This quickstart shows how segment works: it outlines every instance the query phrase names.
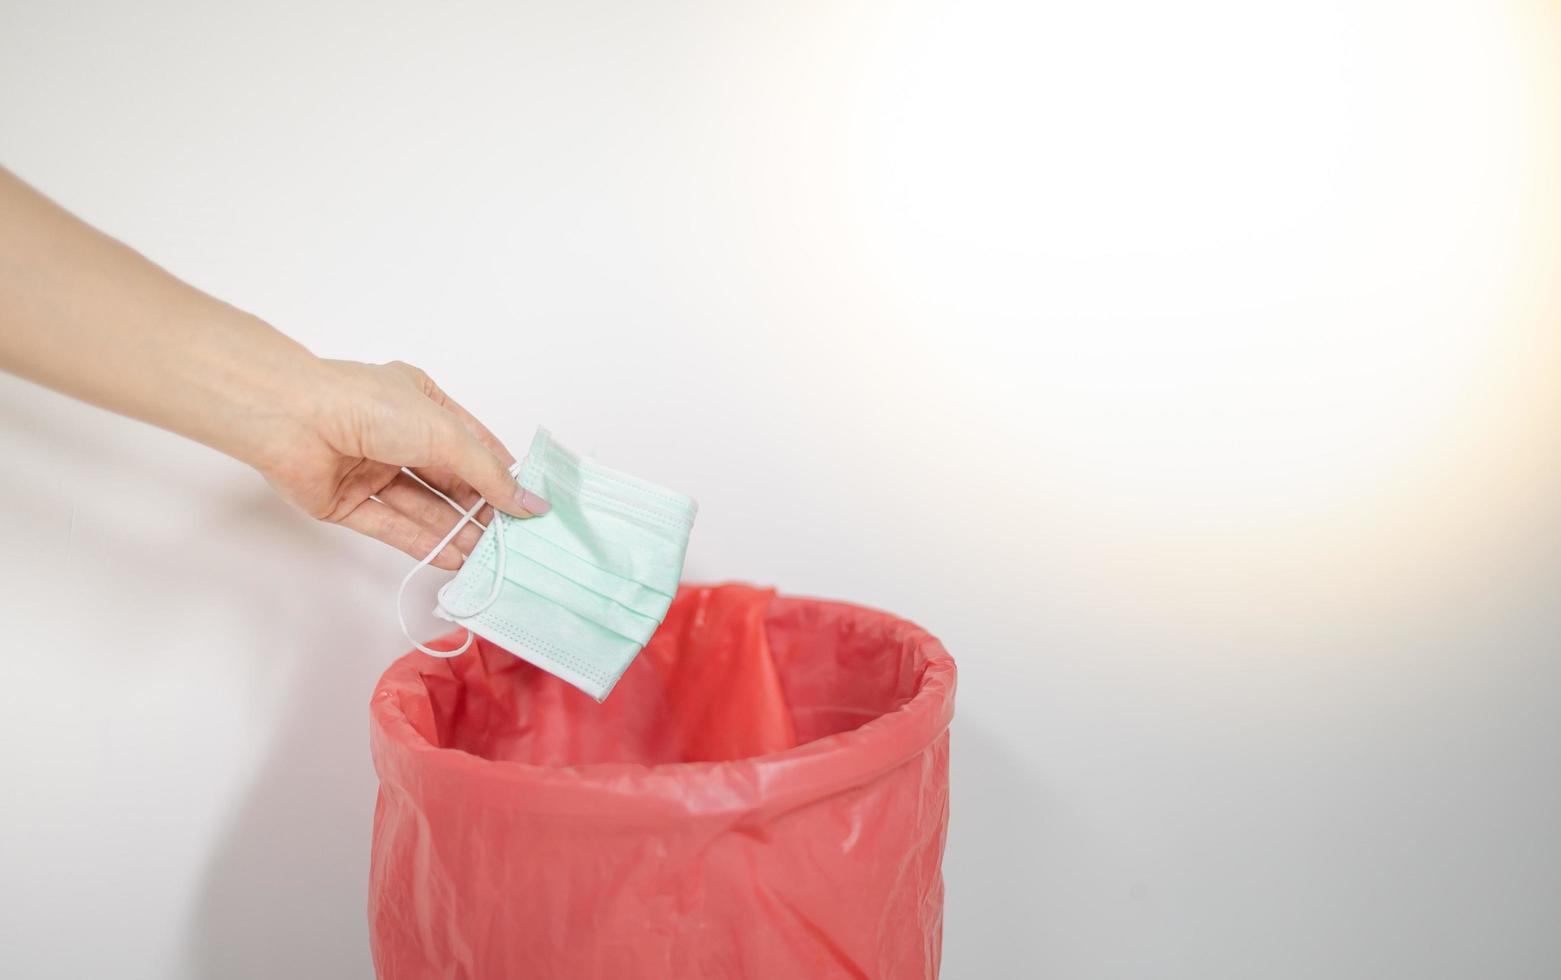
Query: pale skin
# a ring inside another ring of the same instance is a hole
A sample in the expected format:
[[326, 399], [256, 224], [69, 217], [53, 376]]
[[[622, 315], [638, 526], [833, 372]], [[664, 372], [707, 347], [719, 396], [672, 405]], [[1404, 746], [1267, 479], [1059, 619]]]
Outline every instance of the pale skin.
[[[320, 358], [265, 322], [191, 287], [116, 240], [87, 225], [0, 167], [0, 370], [204, 443], [254, 467], [282, 497], [316, 519], [348, 527], [421, 559], [437, 545], [460, 517], [430, 486], [469, 509], [480, 497], [504, 512], [523, 518], [546, 512], [548, 504], [516, 484], [506, 471], [515, 459], [496, 437], [417, 368], [399, 362], [377, 365]], [[482, 529], [469, 524], [432, 561], [438, 568], [457, 569], [475, 545]]]

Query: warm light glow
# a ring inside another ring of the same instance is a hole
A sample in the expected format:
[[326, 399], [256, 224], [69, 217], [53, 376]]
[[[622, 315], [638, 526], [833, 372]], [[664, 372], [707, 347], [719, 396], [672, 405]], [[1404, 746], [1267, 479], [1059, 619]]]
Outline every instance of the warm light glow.
[[[1185, 569], [1188, 548], [1207, 552], [1196, 583], [1170, 582], [1177, 603], [1188, 587], [1253, 589], [1248, 566], [1289, 568], [1284, 585], [1312, 589], [1338, 573], [1340, 551], [1372, 552], [1403, 568], [1361, 586], [1403, 591], [1425, 549], [1473, 549], [1492, 534], [1490, 503], [1514, 491], [1512, 465], [1552, 433], [1554, 326], [1541, 319], [1557, 228], [1554, 125], [1561, 112], [1554, 70], [1533, 45], [1534, 15], [1493, 16], [1487, 6], [1402, 4], [1395, 17], [1349, 2], [1281, 9], [1229, 3], [1138, 7], [1121, 23], [1087, 7], [1034, 9], [1019, 31], [1010, 12], [1000, 33], [962, 7], [917, 21], [903, 16], [845, 101], [857, 237], [847, 248], [865, 259], [887, 297], [905, 370], [937, 386], [928, 416], [884, 421], [920, 435], [939, 428], [949, 401], [1001, 427], [988, 435], [996, 459], [1019, 460], [1005, 493], [1043, 512], [1073, 515], [1047, 545], [1068, 548], [1070, 535], [1139, 535], [1131, 569], [1106, 569], [1118, 586], [1165, 563]], [[1141, 546], [1162, 539], [1166, 556]]]

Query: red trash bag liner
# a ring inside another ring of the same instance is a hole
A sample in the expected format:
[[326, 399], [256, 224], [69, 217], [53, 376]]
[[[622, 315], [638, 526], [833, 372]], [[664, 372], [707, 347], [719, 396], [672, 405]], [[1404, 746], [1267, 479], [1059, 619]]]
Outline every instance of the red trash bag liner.
[[742, 585], [681, 588], [665, 621], [604, 704], [484, 640], [452, 660], [409, 653], [386, 670], [371, 701], [371, 747], [380, 786], [374, 819], [369, 906], [373, 960], [381, 980], [624, 980], [936, 978], [940, 960], [943, 888], [940, 868], [948, 819], [948, 729], [954, 705], [955, 665], [940, 643], [921, 628], [885, 613], [841, 603], [789, 597]]

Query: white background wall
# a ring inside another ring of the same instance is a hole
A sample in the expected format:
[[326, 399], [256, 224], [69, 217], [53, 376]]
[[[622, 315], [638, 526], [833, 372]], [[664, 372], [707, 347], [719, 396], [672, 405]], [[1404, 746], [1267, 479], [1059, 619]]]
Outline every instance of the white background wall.
[[[0, 0], [0, 158], [22, 176], [199, 286], [263, 316], [325, 355], [419, 363], [519, 450], [535, 425], [702, 500], [688, 576], [743, 579], [890, 608], [938, 632], [960, 661], [945, 977], [1551, 977], [1561, 973], [1561, 518], [1557, 260], [1561, 260], [1561, 11], [1542, 2], [1112, 3], [79, 4]], [[389, 611], [404, 557], [289, 511], [244, 467], [177, 439], [0, 377], [0, 623], [0, 974], [19, 977], [368, 977], [364, 906], [371, 799], [365, 705], [379, 670], [404, 648]]]

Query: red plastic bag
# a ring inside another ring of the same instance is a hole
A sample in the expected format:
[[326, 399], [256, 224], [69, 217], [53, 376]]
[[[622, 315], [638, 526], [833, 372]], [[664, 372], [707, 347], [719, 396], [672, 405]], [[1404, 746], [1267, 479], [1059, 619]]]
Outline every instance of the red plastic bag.
[[940, 868], [948, 817], [948, 732], [954, 701], [955, 665], [940, 643], [920, 628], [879, 611], [731, 585], [681, 589], [665, 622], [604, 705], [485, 641], [451, 661], [410, 653], [386, 670], [371, 702], [371, 744], [380, 787], [374, 822], [369, 909], [373, 960], [381, 980], [596, 980], [936, 978], [940, 954], [943, 887]]

